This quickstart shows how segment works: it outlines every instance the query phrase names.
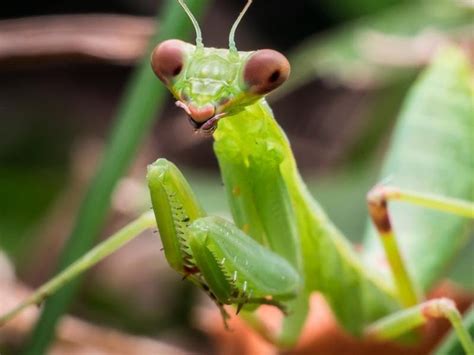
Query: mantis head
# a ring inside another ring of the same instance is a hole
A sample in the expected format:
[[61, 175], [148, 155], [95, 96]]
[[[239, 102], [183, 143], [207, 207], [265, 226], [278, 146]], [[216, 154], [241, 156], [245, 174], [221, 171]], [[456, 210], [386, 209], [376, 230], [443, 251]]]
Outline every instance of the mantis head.
[[238, 112], [280, 86], [289, 77], [290, 67], [288, 60], [279, 52], [269, 49], [264, 49], [251, 52], [238, 52], [235, 46], [234, 39], [235, 29], [253, 0], [249, 0], [232, 27], [229, 36], [229, 49], [208, 48], [203, 45], [200, 30], [196, 20], [182, 0], [178, 1], [190, 18], [196, 30], [196, 46], [176, 39], [167, 40], [161, 43], [154, 49], [151, 58], [152, 69], [158, 77], [168, 88], [177, 100], [176, 104], [185, 110], [191, 122], [195, 128], [205, 132], [212, 132], [216, 127], [217, 121], [224, 116]]

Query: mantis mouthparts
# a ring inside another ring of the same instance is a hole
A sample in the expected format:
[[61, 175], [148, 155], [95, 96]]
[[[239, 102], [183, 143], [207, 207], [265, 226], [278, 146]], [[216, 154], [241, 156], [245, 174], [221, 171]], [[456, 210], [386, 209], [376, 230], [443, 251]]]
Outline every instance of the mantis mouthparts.
[[217, 121], [226, 115], [226, 113], [222, 112], [218, 114], [214, 114], [215, 112], [215, 108], [212, 108], [211, 116], [204, 121], [203, 122], [199, 122], [202, 111], [205, 113], [209, 110], [201, 109], [203, 110], [190, 108], [188, 105], [181, 101], [176, 101], [175, 103], [177, 107], [181, 108], [185, 111], [189, 118], [190, 122], [196, 130], [204, 133], [209, 134], [213, 132], [216, 128]]

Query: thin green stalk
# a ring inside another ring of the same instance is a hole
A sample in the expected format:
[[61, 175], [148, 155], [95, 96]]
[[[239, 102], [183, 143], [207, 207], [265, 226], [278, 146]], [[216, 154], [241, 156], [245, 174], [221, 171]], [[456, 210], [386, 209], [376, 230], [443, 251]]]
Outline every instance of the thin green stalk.
[[[99, 232], [109, 208], [111, 194], [119, 178], [124, 174], [135, 154], [140, 143], [151, 127], [156, 112], [162, 107], [166, 94], [166, 90], [154, 76], [149, 67], [149, 55], [146, 55], [141, 64], [134, 73], [128, 86], [120, 108], [98, 171], [92, 182], [79, 211], [76, 224], [69, 238], [59, 262], [59, 272], [65, 268], [91, 248]], [[58, 319], [67, 309], [72, 300], [81, 280], [76, 279], [46, 301], [45, 309], [33, 333], [32, 338], [26, 349], [24, 354], [37, 355], [44, 354], [53, 337], [56, 324]], [[189, 31], [191, 24], [175, 0], [168, 0], [166, 8], [161, 12], [159, 33], [155, 34], [150, 42], [149, 53], [157, 42], [170, 38], [183, 38]], [[194, 14], [201, 15], [209, 0], [191, 1], [190, 6]]]
[[59, 274], [39, 288], [21, 303], [16, 307], [4, 315], [0, 317], [0, 326], [13, 318], [24, 309], [34, 304], [39, 305], [49, 296], [53, 294], [67, 283], [102, 260], [104, 258], [111, 254], [139, 235], [145, 230], [156, 226], [156, 222], [153, 210], [145, 213], [129, 224], [124, 227], [91, 250], [77, 260]]

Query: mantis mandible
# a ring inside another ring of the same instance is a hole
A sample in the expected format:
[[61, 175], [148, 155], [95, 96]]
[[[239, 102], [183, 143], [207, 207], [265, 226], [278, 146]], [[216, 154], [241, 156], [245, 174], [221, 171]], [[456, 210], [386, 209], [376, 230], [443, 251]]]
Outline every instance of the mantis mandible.
[[3, 323], [28, 306], [41, 301], [68, 281], [122, 246], [144, 229], [158, 226], [166, 258], [171, 267], [205, 291], [220, 309], [225, 322], [227, 315], [224, 305], [236, 305], [237, 314], [242, 308], [250, 318], [251, 312], [262, 303], [279, 307], [286, 315], [281, 333], [275, 336], [265, 333], [261, 335], [280, 346], [292, 346], [297, 340], [308, 311], [308, 296], [316, 291], [324, 295], [340, 325], [352, 334], [370, 336], [381, 340], [396, 339], [425, 323], [431, 318], [442, 317], [450, 320], [467, 354], [474, 354], [473, 342], [454, 303], [448, 299], [423, 300], [417, 285], [406, 266], [392, 226], [387, 204], [391, 200], [400, 200], [470, 218], [474, 218], [474, 204], [454, 198], [442, 197], [389, 186], [377, 186], [368, 194], [369, 212], [380, 237], [393, 278], [388, 280], [366, 266], [350, 244], [332, 223], [308, 191], [298, 171], [288, 140], [274, 118], [264, 96], [285, 82], [290, 72], [289, 62], [281, 53], [268, 49], [240, 53], [235, 47], [234, 36], [237, 27], [252, 1], [248, 1], [230, 30], [228, 49], [207, 48], [203, 44], [198, 24], [183, 0], [178, 0], [192, 21], [196, 31], [196, 45], [174, 39], [165, 41], [156, 47], [151, 58], [152, 69], [177, 100], [176, 104], [186, 112], [190, 122], [197, 131], [212, 136], [234, 223], [219, 217], [207, 216], [181, 172], [169, 161], [161, 159], [149, 166], [147, 178], [154, 211], [146, 213], [88, 253], [38, 290], [16, 308], [0, 319]]

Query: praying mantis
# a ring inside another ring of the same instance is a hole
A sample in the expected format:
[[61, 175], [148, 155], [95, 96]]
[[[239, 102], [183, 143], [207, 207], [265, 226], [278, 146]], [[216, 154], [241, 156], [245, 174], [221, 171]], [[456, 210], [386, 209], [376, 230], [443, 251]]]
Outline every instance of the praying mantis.
[[[238, 52], [234, 39], [237, 27], [252, 1], [248, 1], [231, 28], [228, 49], [207, 48], [203, 45], [200, 28], [183, 0], [178, 0], [194, 25], [196, 32], [196, 45], [174, 39], [165, 41], [156, 47], [151, 58], [152, 70], [177, 99], [177, 106], [185, 110], [196, 131], [212, 136], [234, 223], [220, 217], [207, 215], [179, 169], [166, 159], [159, 159], [148, 167], [147, 179], [153, 208], [93, 249], [35, 292], [15, 309], [0, 318], [0, 324], [7, 321], [27, 306], [37, 304], [64, 284], [125, 244], [145, 229], [157, 226], [168, 263], [174, 270], [206, 292], [219, 308], [225, 321], [228, 316], [223, 305], [235, 305], [237, 313], [242, 311], [251, 324], [257, 324], [259, 320], [252, 312], [258, 305], [266, 304], [278, 307], [286, 314], [280, 334], [273, 335], [256, 326], [266, 339], [282, 347], [291, 347], [297, 341], [308, 312], [308, 299], [311, 293], [320, 292], [326, 299], [340, 325], [351, 334], [385, 340], [395, 340], [427, 322], [431, 318], [443, 317], [449, 320], [467, 354], [474, 354], [474, 344], [453, 301], [444, 298], [424, 301], [421, 294], [429, 282], [414, 276], [405, 262], [406, 257], [399, 247], [387, 203], [395, 199], [474, 219], [474, 204], [463, 200], [471, 197], [473, 179], [459, 182], [453, 192], [455, 199], [393, 186], [378, 185], [368, 193], [369, 210], [391, 271], [391, 277], [386, 277], [369, 266], [335, 227], [308, 191], [299, 173], [288, 140], [274, 118], [264, 96], [283, 84], [290, 74], [290, 63], [281, 53], [268, 49], [246, 52]], [[466, 163], [465, 169], [472, 169], [472, 162], [465, 150], [457, 149], [458, 160]], [[467, 107], [472, 102], [473, 88], [471, 83], [462, 88]], [[447, 60], [463, 66], [463, 62], [456, 53]], [[462, 131], [473, 122], [461, 122], [456, 128]], [[425, 75], [429, 78], [436, 73], [436, 62], [433, 70]], [[457, 227], [465, 222], [456, 218]], [[414, 157], [413, 164], [423, 164]]]

